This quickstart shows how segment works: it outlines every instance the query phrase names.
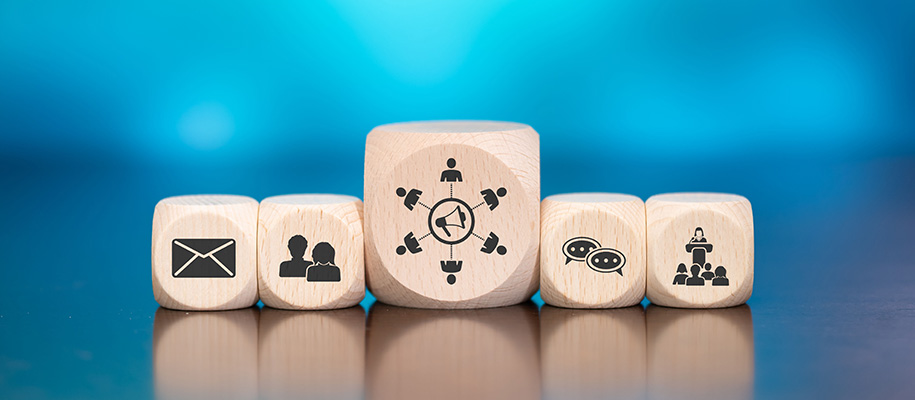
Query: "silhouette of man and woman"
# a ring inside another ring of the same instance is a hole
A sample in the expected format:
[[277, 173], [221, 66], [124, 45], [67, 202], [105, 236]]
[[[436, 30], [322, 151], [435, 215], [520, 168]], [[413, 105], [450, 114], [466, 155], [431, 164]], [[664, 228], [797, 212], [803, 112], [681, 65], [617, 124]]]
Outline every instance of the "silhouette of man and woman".
[[729, 286], [729, 281], [726, 275], [726, 268], [722, 266], [718, 266], [713, 273], [711, 263], [706, 262], [706, 254], [712, 251], [713, 247], [704, 236], [704, 231], [700, 226], [695, 229], [694, 236], [686, 246], [686, 251], [692, 254], [693, 258], [693, 262], [689, 270], [690, 275], [687, 275], [687, 269], [686, 264], [680, 263], [673, 281], [673, 285], [699, 286], [705, 286], [706, 281], [711, 281], [711, 286]]
[[334, 248], [327, 242], [321, 242], [316, 245], [312, 252], [312, 257], [313, 261], [305, 260], [304, 257], [308, 244], [307, 240], [302, 235], [296, 235], [288, 240], [288, 248], [292, 258], [280, 264], [280, 277], [296, 277], [300, 278], [304, 277], [308, 282], [337, 282], [341, 281], [340, 268], [334, 264], [335, 252]]

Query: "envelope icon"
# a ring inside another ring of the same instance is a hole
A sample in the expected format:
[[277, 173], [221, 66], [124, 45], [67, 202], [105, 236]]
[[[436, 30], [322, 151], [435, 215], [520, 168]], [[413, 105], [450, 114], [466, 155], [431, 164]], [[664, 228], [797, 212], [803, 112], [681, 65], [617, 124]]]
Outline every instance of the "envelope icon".
[[236, 240], [231, 239], [173, 239], [172, 244], [172, 273], [174, 278], [234, 278], [236, 269]]

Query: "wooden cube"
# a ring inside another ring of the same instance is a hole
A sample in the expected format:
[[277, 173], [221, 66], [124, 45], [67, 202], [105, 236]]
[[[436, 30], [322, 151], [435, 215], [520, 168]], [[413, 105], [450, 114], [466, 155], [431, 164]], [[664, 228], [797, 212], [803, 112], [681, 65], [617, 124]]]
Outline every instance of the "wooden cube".
[[173, 196], [162, 200], [155, 207], [152, 232], [152, 282], [155, 299], [163, 307], [182, 310], [225, 310], [249, 307], [257, 303], [256, 245], [258, 202], [250, 197], [226, 195]]
[[253, 399], [257, 397], [258, 387], [257, 369], [258, 353], [258, 308], [252, 307], [246, 309], [216, 312], [193, 312], [177, 311], [160, 308], [156, 311], [153, 324], [153, 364], [156, 398], [167, 399], [219, 398], [224, 399]]
[[532, 302], [519, 305], [491, 309], [429, 310], [402, 308], [376, 303], [369, 312], [367, 325], [366, 370], [366, 398], [379, 400], [412, 399], [524, 399], [541, 400], [539, 361], [539, 336], [537, 308]]
[[540, 290], [542, 301], [555, 306], [573, 308], [604, 308], [627, 307], [640, 303], [644, 297], [646, 284], [646, 262], [645, 203], [636, 196], [607, 193], [576, 193], [550, 196], [543, 200], [541, 211], [541, 263]]
[[265, 307], [261, 312], [258, 341], [258, 351], [259, 399], [364, 399], [365, 331], [366, 312], [361, 306], [335, 310], [313, 311], [297, 311], [281, 310]]
[[749, 306], [745, 305], [722, 309], [705, 309], [701, 310], [668, 308], [650, 305], [646, 312], [646, 320], [648, 343], [649, 398], [654, 399], [753, 399], [755, 354], [754, 347], [752, 314]]
[[362, 201], [352, 196], [314, 194], [310, 195], [289, 195], [270, 197], [260, 203], [257, 243], [258, 257], [258, 284], [260, 297], [264, 304], [273, 308], [304, 310], [330, 309], [350, 307], [360, 302], [365, 295], [362, 220]]
[[647, 202], [648, 268], [647, 297], [652, 303], [665, 306], [688, 308], [710, 308], [734, 306], [745, 303], [752, 294], [754, 271], [754, 240], [752, 211], [749, 201], [741, 196], [730, 194], [704, 193], [676, 193], [652, 196]]
[[647, 355], [645, 317], [645, 312], [641, 305], [617, 309], [601, 310], [574, 310], [544, 305], [540, 312], [542, 383], [544, 399], [588, 399], [605, 398], [612, 394], [613, 399], [645, 399], [647, 379], [646, 359]]
[[426, 308], [475, 308], [505, 306], [529, 299], [539, 286], [538, 261], [540, 214], [539, 136], [530, 126], [515, 123], [482, 121], [441, 121], [394, 124], [376, 127], [367, 137], [365, 167], [365, 197], [366, 271], [369, 290], [382, 302], [402, 306]]

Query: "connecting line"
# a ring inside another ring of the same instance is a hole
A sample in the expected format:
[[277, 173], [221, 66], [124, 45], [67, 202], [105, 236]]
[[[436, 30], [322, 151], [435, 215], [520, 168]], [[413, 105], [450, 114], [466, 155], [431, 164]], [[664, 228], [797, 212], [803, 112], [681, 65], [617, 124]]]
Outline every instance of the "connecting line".
[[419, 242], [420, 241], [426, 238], [432, 234], [431, 232], [428, 233], [418, 238]]
[[453, 183], [450, 183], [450, 196], [448, 197], [453, 198]]
[[426, 208], [431, 211], [431, 207], [430, 207], [422, 202], [420, 201], [418, 201], [418, 204]]
[[449, 245], [450, 252], [449, 259], [453, 259], [453, 245]]
[[475, 233], [472, 233], [473, 236], [481, 240], [484, 240], [485, 242], [485, 238], [484, 238], [479, 235]]
[[470, 210], [474, 210], [479, 207], [485, 204], [485, 201], [482, 202], [478, 204], [471, 208], [473, 209]]

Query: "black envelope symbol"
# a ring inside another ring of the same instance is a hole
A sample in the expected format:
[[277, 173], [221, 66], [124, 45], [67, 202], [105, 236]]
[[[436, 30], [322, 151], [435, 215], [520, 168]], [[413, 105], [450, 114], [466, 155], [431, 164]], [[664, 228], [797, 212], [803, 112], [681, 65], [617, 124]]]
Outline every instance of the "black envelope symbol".
[[172, 243], [172, 275], [177, 278], [231, 278], [235, 276], [236, 247], [234, 239], [175, 239]]

